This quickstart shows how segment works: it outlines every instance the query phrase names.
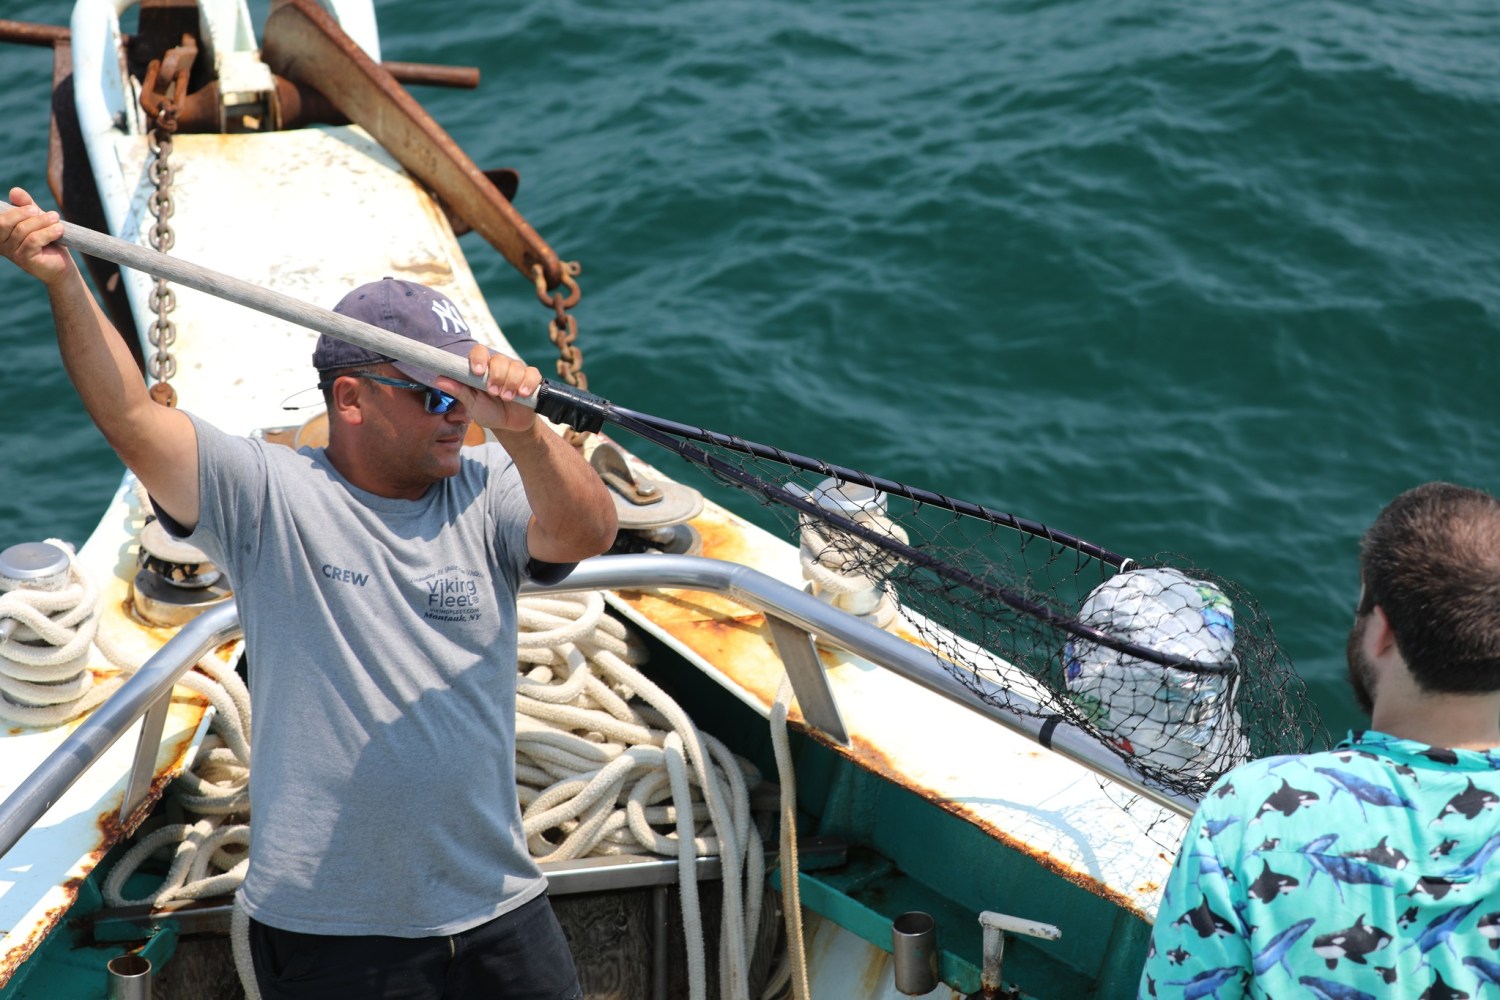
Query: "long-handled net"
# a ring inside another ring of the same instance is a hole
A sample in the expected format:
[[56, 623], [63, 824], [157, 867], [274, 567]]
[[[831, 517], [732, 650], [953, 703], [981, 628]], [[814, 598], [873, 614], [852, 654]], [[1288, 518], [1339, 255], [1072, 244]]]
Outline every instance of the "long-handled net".
[[[596, 430], [607, 422], [663, 446], [722, 482], [753, 496], [782, 521], [804, 552], [804, 568], [814, 590], [856, 615], [913, 632], [974, 695], [1013, 714], [1066, 721], [1095, 737], [1151, 783], [1182, 796], [1199, 799], [1219, 773], [1250, 757], [1299, 752], [1328, 743], [1320, 718], [1260, 608], [1240, 587], [1170, 557], [1139, 562], [1044, 525], [854, 470], [620, 407], [586, 393], [547, 382], [529, 401], [544, 415], [582, 430]], [[482, 388], [461, 359], [345, 316], [101, 233], [66, 224], [62, 244], [241, 304]]]
[[773, 514], [800, 548], [812, 591], [873, 623], [907, 632], [940, 656], [949, 672], [979, 697], [1012, 713], [1065, 721], [1093, 735], [1152, 784], [1190, 798], [1200, 798], [1219, 774], [1251, 757], [1305, 751], [1328, 742], [1320, 718], [1259, 605], [1241, 587], [1171, 556], [1138, 561], [1045, 525], [877, 476], [566, 392], [569, 400], [539, 407], [591, 428], [604, 420], [667, 449], [720, 482], [752, 496]]

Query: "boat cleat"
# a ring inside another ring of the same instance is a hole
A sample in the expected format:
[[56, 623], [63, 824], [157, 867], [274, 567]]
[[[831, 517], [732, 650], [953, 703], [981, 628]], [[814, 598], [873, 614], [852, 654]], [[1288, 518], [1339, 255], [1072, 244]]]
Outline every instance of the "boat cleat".
[[609, 488], [614, 501], [619, 527], [619, 534], [611, 551], [615, 553], [661, 552], [668, 554], [702, 555], [702, 540], [699, 532], [688, 523], [703, 511], [704, 501], [701, 492], [671, 481], [650, 479], [634, 474], [620, 450], [611, 444], [599, 443], [590, 455], [590, 464]]
[[[806, 513], [801, 518], [799, 556], [808, 593], [860, 619], [884, 629], [894, 628], [900, 620], [895, 590], [885, 579], [890, 567], [874, 546]], [[806, 494], [819, 509], [905, 544], [906, 532], [886, 516], [886, 494], [867, 486], [829, 477]]]

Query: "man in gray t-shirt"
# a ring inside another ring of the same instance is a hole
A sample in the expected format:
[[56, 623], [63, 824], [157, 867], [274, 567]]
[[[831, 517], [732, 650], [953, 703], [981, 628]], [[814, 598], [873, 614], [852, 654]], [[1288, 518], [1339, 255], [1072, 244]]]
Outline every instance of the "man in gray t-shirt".
[[[235, 587], [250, 649], [253, 708], [251, 866], [239, 898], [252, 917], [251, 945], [262, 997], [580, 997], [570, 957], [521, 834], [513, 771], [516, 586], [524, 575], [553, 580], [612, 543], [616, 526], [613, 502], [581, 456], [513, 399], [535, 393], [539, 372], [475, 343], [452, 301], [423, 286], [385, 278], [349, 292], [336, 311], [467, 358], [486, 392], [324, 337], [313, 358], [329, 409], [329, 446], [295, 451], [235, 437], [150, 399], [126, 344], [96, 306], [67, 250], [54, 245], [63, 228], [18, 188], [0, 215], [0, 252], [44, 283], [49, 293], [64, 364], [91, 418], [149, 492], [165, 523], [224, 567]], [[498, 444], [461, 449], [470, 420], [491, 431]]]

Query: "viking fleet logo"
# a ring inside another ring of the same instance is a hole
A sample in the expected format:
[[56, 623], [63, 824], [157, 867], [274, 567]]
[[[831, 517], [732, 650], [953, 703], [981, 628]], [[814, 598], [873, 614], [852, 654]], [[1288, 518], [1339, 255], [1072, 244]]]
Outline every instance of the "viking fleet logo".
[[462, 609], [478, 606], [478, 589], [476, 581], [449, 578], [428, 581], [428, 609]]
[[489, 592], [483, 585], [484, 575], [478, 571], [451, 565], [441, 570], [413, 582], [420, 588], [420, 597], [425, 617], [431, 620], [460, 622], [479, 620], [484, 612]]

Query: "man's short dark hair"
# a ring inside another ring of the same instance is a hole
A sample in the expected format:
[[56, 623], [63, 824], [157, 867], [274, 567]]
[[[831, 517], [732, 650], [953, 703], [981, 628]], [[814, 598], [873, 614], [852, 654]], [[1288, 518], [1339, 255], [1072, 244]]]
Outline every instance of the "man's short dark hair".
[[1500, 500], [1478, 490], [1440, 482], [1412, 488], [1389, 503], [1366, 533], [1361, 544], [1361, 569], [1364, 594], [1359, 611], [1363, 615], [1379, 604], [1390, 623], [1397, 647], [1422, 690], [1446, 693], [1476, 693], [1500, 690]]

